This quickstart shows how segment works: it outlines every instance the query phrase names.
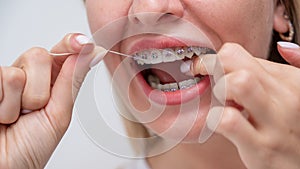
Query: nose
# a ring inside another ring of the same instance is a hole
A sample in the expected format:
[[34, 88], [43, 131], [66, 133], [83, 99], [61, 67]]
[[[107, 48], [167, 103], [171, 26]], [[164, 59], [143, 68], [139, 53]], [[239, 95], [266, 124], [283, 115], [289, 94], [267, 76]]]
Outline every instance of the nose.
[[133, 0], [131, 7], [129, 11], [129, 20], [136, 23], [138, 22], [147, 25], [153, 25], [157, 24], [161, 22], [171, 22], [175, 20], [183, 17], [184, 12], [184, 8], [180, 0]]

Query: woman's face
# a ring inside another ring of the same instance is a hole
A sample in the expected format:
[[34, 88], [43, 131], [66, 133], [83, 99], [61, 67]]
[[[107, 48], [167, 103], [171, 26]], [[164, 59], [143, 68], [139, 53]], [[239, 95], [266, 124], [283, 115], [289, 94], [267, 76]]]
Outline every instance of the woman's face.
[[[113, 49], [123, 53], [130, 54], [147, 51], [150, 56], [155, 49], [159, 49], [163, 61], [170, 52], [163, 52], [171, 49], [171, 55], [179, 54], [181, 48], [185, 50], [192, 49], [197, 50], [189, 46], [197, 46], [199, 50], [203, 50], [203, 47], [208, 47], [217, 51], [227, 42], [234, 42], [240, 44], [254, 56], [266, 59], [267, 57], [273, 28], [274, 12], [276, 8], [276, 3], [272, 0], [228, 0], [224, 1], [220, 0], [108, 0], [87, 0], [86, 4], [91, 30], [93, 34], [105, 25], [123, 17], [130, 15], [136, 17], [131, 17], [126, 20], [129, 24], [137, 24], [154, 28], [160, 24], [169, 23], [171, 24], [179, 21], [170, 16], [174, 16], [192, 23], [208, 38], [205, 40], [195, 37], [192, 41], [187, 40], [187, 43], [182, 43], [180, 38], [176, 39], [157, 34], [142, 34], [125, 39], [116, 44]], [[204, 77], [196, 85], [191, 82], [196, 78], [184, 75], [180, 72], [180, 65], [182, 61], [157, 63], [153, 64], [139, 65], [134, 60], [121, 64], [125, 57], [118, 56], [106, 56], [105, 62], [109, 70], [112, 74], [116, 73], [116, 69], [121, 70], [121, 75], [116, 75], [118, 83], [130, 82], [128, 88], [119, 85], [118, 94], [122, 96], [122, 99], [125, 105], [132, 105], [136, 111], [132, 111], [139, 120], [143, 115], [151, 119], [140, 121], [146, 121], [145, 126], [153, 130], [154, 132], [161, 133], [174, 126], [174, 131], [169, 133], [173, 137], [179, 133], [181, 127], [187, 129], [184, 125], [188, 125], [193, 128], [188, 132], [188, 140], [197, 139], [205, 121], [206, 116], [211, 105], [211, 89], [208, 77]], [[163, 13], [160, 15], [137, 15], [135, 14], [148, 12]], [[194, 117], [195, 122], [190, 118], [194, 116], [187, 112], [193, 110], [199, 115]], [[148, 71], [144, 71], [135, 76], [132, 72], [148, 68]], [[172, 125], [180, 116], [178, 127]], [[124, 28], [119, 33], [126, 33], [128, 30]], [[180, 28], [175, 30], [180, 34]], [[184, 89], [187, 86], [191, 87]]]

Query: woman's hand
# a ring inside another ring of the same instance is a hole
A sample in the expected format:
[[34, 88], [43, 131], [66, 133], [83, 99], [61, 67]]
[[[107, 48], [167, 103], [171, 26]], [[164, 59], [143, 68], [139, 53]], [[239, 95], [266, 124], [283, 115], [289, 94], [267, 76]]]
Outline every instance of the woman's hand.
[[[1, 67], [0, 90], [0, 166], [1, 169], [43, 168], [65, 132], [70, 122], [74, 100], [83, 81], [85, 76], [89, 70], [89, 64], [92, 58], [91, 54], [94, 49], [94, 44], [88, 43], [88, 39], [84, 36], [79, 34], [69, 34], [50, 51], [53, 53], [75, 53], [68, 56], [62, 56], [56, 57], [50, 56], [47, 50], [40, 48], [32, 48], [19, 57], [11, 67]], [[83, 54], [78, 54], [84, 49]], [[80, 58], [80, 62], [76, 61]]]
[[213, 128], [210, 124], [219, 113], [223, 111], [221, 119], [216, 130], [217, 133], [221, 134], [231, 141], [237, 148], [241, 158], [245, 165], [249, 169], [300, 169], [300, 163], [300, 68], [300, 48], [284, 48], [279, 45], [278, 48], [281, 54], [291, 65], [285, 65], [271, 62], [261, 59], [255, 58], [239, 45], [235, 44], [225, 44], [217, 55], [204, 56], [202, 63], [198, 59], [193, 62], [192, 69], [194, 74], [207, 74], [214, 75], [214, 79], [216, 83], [213, 89], [213, 93], [219, 101], [228, 103], [233, 101], [240, 106], [235, 106], [228, 104], [223, 107], [215, 107], [211, 109], [207, 119], [208, 127]]

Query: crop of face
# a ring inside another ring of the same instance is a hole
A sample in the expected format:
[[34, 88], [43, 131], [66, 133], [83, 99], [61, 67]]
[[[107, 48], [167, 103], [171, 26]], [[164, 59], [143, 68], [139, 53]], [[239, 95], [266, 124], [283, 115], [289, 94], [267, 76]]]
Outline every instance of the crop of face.
[[[249, 1], [241, 0], [227, 0], [225, 1], [215, 0], [123, 0], [86, 0], [87, 11], [91, 29], [93, 33], [107, 24], [119, 18], [146, 12], [154, 12], [166, 14], [158, 17], [142, 17], [138, 16], [129, 18], [127, 22], [138, 22], [143, 24], [152, 26], [165, 22], [175, 22], [168, 18], [170, 14], [188, 21], [195, 25], [198, 29], [202, 31], [209, 40], [212, 46], [202, 43], [184, 44], [177, 40], [160, 35], [139, 35], [123, 40], [114, 47], [114, 50], [128, 54], [134, 54], [138, 52], [148, 51], [150, 53], [158, 49], [161, 51], [163, 60], [167, 57], [166, 47], [179, 54], [182, 47], [186, 52], [190, 49], [197, 50], [197, 47], [191, 49], [190, 46], [209, 47], [218, 51], [225, 42], [232, 42], [240, 44], [254, 56], [266, 59], [269, 51], [269, 47], [273, 26], [274, 9], [276, 3], [271, 0], [253, 0]], [[196, 78], [197, 85], [186, 82], [185, 86], [180, 82], [190, 79], [194, 79], [194, 77], [182, 75], [179, 68], [181, 62], [158, 63], [148, 65], [148, 71], [144, 71], [135, 76], [130, 83], [128, 90], [120, 85], [119, 94], [128, 97], [130, 102], [138, 112], [134, 113], [161, 115], [152, 122], [148, 121], [145, 125], [156, 133], [161, 133], [168, 129], [174, 127], [173, 131], [168, 134], [172, 137], [179, 137], [175, 135], [180, 133], [181, 127], [185, 130], [190, 127], [183, 126], [193, 124], [191, 129], [188, 133], [186, 140], [197, 140], [202, 129], [205, 124], [205, 119], [211, 105], [211, 85], [208, 77], [201, 77], [200, 83], [198, 78]], [[123, 82], [131, 80], [132, 75], [130, 70], [144, 68], [133, 60], [130, 62], [122, 64], [121, 69], [123, 74], [118, 79]], [[106, 56], [105, 62], [110, 72], [114, 74], [116, 70], [124, 58], [120, 56]], [[189, 107], [195, 107], [195, 111], [200, 114], [194, 120], [190, 118]], [[162, 110], [152, 105], [163, 105], [163, 112], [154, 112]], [[180, 114], [177, 126], [171, 126]], [[185, 90], [186, 85], [191, 86]], [[138, 120], [139, 115], [135, 114]], [[233, 60], [232, 64], [237, 64]], [[151, 111], [146, 111], [151, 107]], [[168, 73], [172, 75], [172, 79]]]

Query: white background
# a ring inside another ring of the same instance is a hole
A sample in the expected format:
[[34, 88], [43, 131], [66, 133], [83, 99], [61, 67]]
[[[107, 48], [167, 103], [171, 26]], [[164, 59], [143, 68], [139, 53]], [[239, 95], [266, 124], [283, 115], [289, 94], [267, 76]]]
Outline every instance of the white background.
[[[87, 20], [85, 13], [85, 8], [82, 0], [23, 0], [0, 0], [0, 66], [10, 66], [16, 58], [25, 51], [32, 47], [37, 46], [49, 49], [61, 39], [66, 34], [70, 32], [80, 32], [90, 36]], [[103, 151], [92, 143], [87, 137], [81, 129], [74, 113], [70, 128], [48, 163], [46, 167], [48, 169], [78, 169], [115, 168], [127, 160], [112, 155]]]

